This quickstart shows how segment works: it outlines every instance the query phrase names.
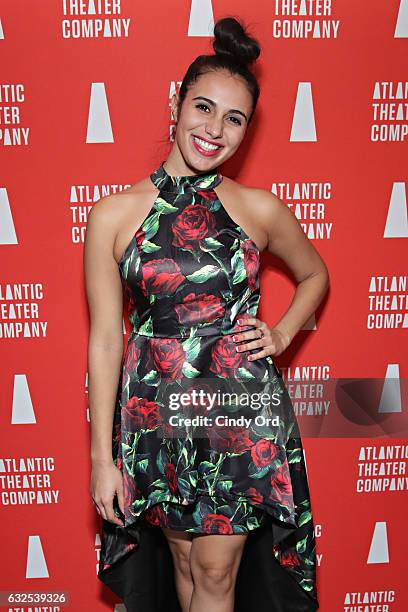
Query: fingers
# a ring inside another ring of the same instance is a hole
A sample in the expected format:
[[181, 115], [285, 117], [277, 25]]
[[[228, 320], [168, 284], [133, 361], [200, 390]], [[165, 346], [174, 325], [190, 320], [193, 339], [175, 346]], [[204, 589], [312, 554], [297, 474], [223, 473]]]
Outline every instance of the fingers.
[[[96, 509], [98, 513], [103, 519], [118, 525], [124, 526], [123, 521], [118, 518], [114, 512], [113, 505], [113, 499], [105, 500], [106, 501], [93, 499], [94, 504]], [[120, 509], [124, 514], [124, 505], [123, 494], [121, 500], [119, 500], [119, 494], [118, 499]]]
[[121, 526], [124, 526], [123, 521], [118, 518], [115, 514], [113, 508], [113, 500], [110, 500], [106, 502], [105, 503], [101, 502], [105, 516], [108, 521]]
[[290, 342], [281, 331], [274, 328], [271, 329], [266, 323], [255, 317], [246, 317], [238, 319], [237, 323], [244, 326], [251, 325], [255, 328], [253, 329], [237, 333], [232, 336], [233, 341], [237, 343], [236, 348], [237, 352], [244, 352], [260, 348], [260, 351], [247, 355], [247, 360], [252, 361], [273, 355], [278, 356], [285, 350]]
[[[266, 338], [268, 327], [264, 322], [255, 318], [246, 318], [240, 325], [254, 325], [255, 329], [237, 333], [232, 336], [232, 340], [237, 343], [241, 341], [241, 344], [237, 344], [236, 347], [237, 352], [242, 352], [258, 348], [262, 348], [266, 343]], [[237, 323], [241, 323], [239, 319]]]

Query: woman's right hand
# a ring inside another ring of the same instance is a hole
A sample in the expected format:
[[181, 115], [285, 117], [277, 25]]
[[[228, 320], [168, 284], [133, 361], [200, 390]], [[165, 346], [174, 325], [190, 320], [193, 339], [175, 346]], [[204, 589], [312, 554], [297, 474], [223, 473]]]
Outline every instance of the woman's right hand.
[[123, 521], [118, 518], [114, 512], [113, 505], [113, 500], [116, 493], [118, 501], [120, 510], [124, 513], [123, 484], [123, 478], [122, 473], [113, 462], [104, 462], [92, 461], [90, 485], [90, 493], [97, 510], [103, 519], [123, 527], [124, 525]]

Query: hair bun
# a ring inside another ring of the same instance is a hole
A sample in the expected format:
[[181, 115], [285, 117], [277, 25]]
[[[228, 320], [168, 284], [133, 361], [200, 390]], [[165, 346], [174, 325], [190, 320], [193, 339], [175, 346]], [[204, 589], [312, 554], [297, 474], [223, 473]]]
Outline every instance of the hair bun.
[[219, 20], [215, 25], [214, 30], [214, 38], [213, 46], [214, 50], [217, 55], [227, 55], [234, 59], [238, 62], [246, 65], [250, 65], [259, 57], [261, 50], [260, 45], [257, 40], [247, 35], [243, 25], [235, 18], [227, 17]]

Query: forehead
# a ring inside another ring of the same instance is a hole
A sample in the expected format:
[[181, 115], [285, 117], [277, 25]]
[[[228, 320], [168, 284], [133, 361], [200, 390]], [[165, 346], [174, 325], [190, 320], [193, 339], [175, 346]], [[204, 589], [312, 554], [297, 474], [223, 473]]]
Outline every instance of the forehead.
[[237, 75], [232, 75], [226, 70], [212, 70], [198, 77], [195, 83], [190, 86], [187, 94], [190, 99], [199, 96], [203, 96], [212, 100], [219, 106], [227, 108], [240, 108], [248, 110], [252, 107], [252, 97], [243, 78]]

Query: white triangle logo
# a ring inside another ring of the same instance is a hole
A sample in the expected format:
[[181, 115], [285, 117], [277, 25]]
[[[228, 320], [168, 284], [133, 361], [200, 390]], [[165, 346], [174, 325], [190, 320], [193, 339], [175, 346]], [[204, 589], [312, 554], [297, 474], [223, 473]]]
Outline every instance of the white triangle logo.
[[49, 578], [48, 570], [41, 543], [40, 537], [36, 535], [34, 536], [29, 536], [28, 550], [26, 572], [26, 578]]
[[300, 82], [298, 86], [291, 132], [290, 139], [291, 142], [310, 141], [317, 141], [311, 85], [311, 82]]
[[12, 406], [12, 413], [11, 424], [35, 424], [36, 420], [26, 376], [23, 374], [16, 374], [14, 380], [14, 384]]
[[88, 126], [87, 130], [86, 143], [103, 143], [114, 142], [110, 117], [105, 88], [105, 84], [102, 82], [100, 83], [92, 83], [88, 120]]
[[6, 188], [0, 188], [0, 244], [3, 245], [18, 244], [12, 215], [9, 203], [8, 196]]
[[380, 413], [397, 413], [402, 412], [401, 399], [401, 393], [399, 372], [399, 368], [398, 364], [388, 364], [387, 370], [378, 411]]
[[211, 0], [192, 0], [190, 14], [188, 30], [188, 36], [214, 36], [214, 20]]
[[406, 196], [405, 182], [394, 182], [393, 185], [390, 203], [387, 216], [384, 233], [384, 238], [393, 238], [408, 237], [407, 199]]
[[400, 0], [400, 3], [394, 38], [408, 38], [408, 0]]
[[4, 40], [5, 38], [3, 29], [1, 19], [0, 20], [0, 40]]
[[387, 534], [386, 526], [386, 522], [377, 522], [375, 526], [374, 533], [372, 539], [367, 561], [367, 564], [384, 563], [389, 563], [389, 556]]

